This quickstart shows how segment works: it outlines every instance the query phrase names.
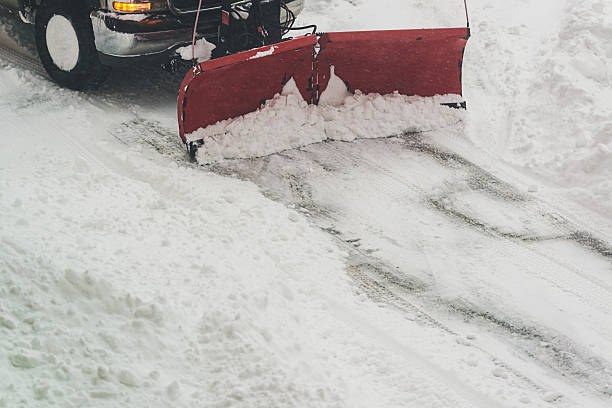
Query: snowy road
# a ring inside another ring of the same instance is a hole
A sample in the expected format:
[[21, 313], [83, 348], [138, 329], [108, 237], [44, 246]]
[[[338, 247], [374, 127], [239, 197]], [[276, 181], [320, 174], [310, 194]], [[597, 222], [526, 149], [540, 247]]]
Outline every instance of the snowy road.
[[[188, 162], [175, 130], [175, 90], [180, 80], [137, 62], [115, 71], [107, 87], [90, 95], [61, 90], [47, 80], [31, 52], [25, 27], [3, 14], [4, 33], [0, 57], [0, 329], [0, 406], [146, 406], [497, 407], [607, 407], [612, 401], [612, 248], [604, 231], [551, 202], [493, 174], [512, 174], [501, 162], [489, 172], [442, 145], [463, 133], [463, 125], [385, 139], [322, 143], [261, 158], [229, 161], [202, 168]], [[25, 38], [22, 44], [13, 44], [15, 30]]]
[[[362, 293], [384, 306], [396, 309], [408, 319], [437, 333], [431, 337], [476, 335], [478, 352], [492, 360], [504, 374], [535, 387], [546, 388], [540, 371], [557, 380], [589, 389], [596, 394], [608, 394], [612, 373], [610, 339], [612, 334], [606, 324], [612, 305], [612, 247], [571, 223], [544, 203], [521, 192], [459, 156], [428, 144], [426, 135], [413, 134], [384, 140], [324, 143], [263, 158], [216, 165], [213, 170], [221, 174], [235, 175], [258, 184], [267, 196], [300, 210], [322, 229], [333, 235], [350, 253], [349, 273]], [[466, 362], [466, 355], [452, 353], [453, 357], [443, 354], [440, 363], [457, 367]]]

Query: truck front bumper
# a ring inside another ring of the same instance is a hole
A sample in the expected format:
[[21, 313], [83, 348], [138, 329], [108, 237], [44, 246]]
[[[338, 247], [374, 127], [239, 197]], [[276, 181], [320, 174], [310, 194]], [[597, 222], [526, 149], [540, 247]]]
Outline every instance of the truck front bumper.
[[92, 24], [97, 50], [103, 54], [116, 57], [135, 57], [160, 53], [168, 50], [176, 46], [191, 41], [192, 29], [181, 26], [176, 18], [171, 15], [158, 15], [142, 16], [143, 20], [124, 20], [122, 15], [100, 11], [93, 11], [91, 15]]
[[[92, 24], [97, 50], [103, 54], [115, 57], [136, 57], [161, 53], [178, 46], [190, 43], [192, 39], [192, 27], [187, 27], [179, 22], [176, 16], [169, 12], [149, 15], [129, 15], [100, 11], [93, 11], [91, 15]], [[209, 30], [209, 36], [216, 37], [216, 13], [214, 18], [206, 22], [206, 17], [202, 15], [199, 27], [208, 23], [210, 30], [204, 29], [204, 37]], [[304, 0], [295, 0], [287, 4], [296, 15], [300, 13], [304, 6]]]

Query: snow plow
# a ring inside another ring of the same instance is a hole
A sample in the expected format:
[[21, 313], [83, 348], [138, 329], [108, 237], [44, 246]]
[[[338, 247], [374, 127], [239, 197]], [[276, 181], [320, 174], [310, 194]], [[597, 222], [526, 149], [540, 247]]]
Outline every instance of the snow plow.
[[[328, 86], [331, 77], [335, 75], [342, 79], [348, 92], [388, 94], [397, 93], [404, 95], [427, 97], [438, 95], [454, 95], [448, 105], [465, 109], [465, 102], [456, 103], [456, 95], [462, 95], [462, 69], [464, 49], [470, 36], [469, 20], [465, 0], [466, 26], [459, 28], [423, 29], [316, 33], [316, 26], [294, 27], [290, 12], [281, 0], [252, 0], [238, 4], [225, 0], [220, 10], [222, 14], [219, 35], [213, 59], [199, 63], [193, 54], [193, 65], [182, 82], [178, 98], [178, 119], [180, 136], [192, 157], [206, 141], [197, 131], [219, 122], [256, 111], [277, 95], [290, 80], [294, 81], [300, 94], [307, 103], [316, 105]], [[282, 39], [291, 29], [310, 29], [313, 33], [295, 38]], [[192, 50], [195, 45], [195, 29]]]

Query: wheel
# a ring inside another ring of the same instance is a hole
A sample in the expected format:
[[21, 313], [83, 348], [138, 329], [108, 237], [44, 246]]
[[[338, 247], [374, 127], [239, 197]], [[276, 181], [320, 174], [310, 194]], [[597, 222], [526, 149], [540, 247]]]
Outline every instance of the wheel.
[[51, 77], [61, 85], [73, 89], [78, 90], [95, 88], [105, 80], [110, 69], [101, 64], [95, 45], [95, 41], [87, 2], [76, 0], [44, 0], [36, 12], [35, 25], [35, 35], [37, 48], [42, 64]]

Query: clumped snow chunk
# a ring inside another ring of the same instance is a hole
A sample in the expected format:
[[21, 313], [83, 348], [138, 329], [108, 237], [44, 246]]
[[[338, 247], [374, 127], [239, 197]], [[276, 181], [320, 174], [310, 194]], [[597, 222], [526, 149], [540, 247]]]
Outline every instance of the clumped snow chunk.
[[197, 40], [194, 47], [192, 53], [192, 46], [190, 45], [178, 48], [176, 51], [181, 57], [184, 60], [192, 60], [192, 56], [196, 58], [198, 62], [203, 62], [207, 61], [211, 59], [212, 53], [216, 46], [202, 38]]
[[[302, 97], [293, 78], [286, 84], [282, 92], [269, 101], [259, 110], [240, 117], [222, 121], [187, 135], [189, 141], [204, 139], [206, 144], [198, 152], [197, 160], [201, 163], [212, 163], [224, 159], [247, 158], [258, 157], [327, 140], [351, 141], [359, 139], [388, 137], [408, 132], [423, 132], [454, 125], [461, 121], [462, 112], [439, 104], [443, 102], [458, 102], [462, 98], [457, 95], [436, 96], [431, 98], [411, 97], [396, 93], [388, 95], [372, 94], [367, 95], [358, 91], [353, 95], [348, 92], [342, 80], [333, 74], [330, 86], [321, 96], [323, 103], [317, 106], [307, 104]], [[260, 123], [266, 123], [265, 127], [261, 128]]]
[[319, 99], [319, 106], [339, 106], [343, 104], [346, 98], [351, 95], [347, 88], [346, 84], [335, 74], [335, 67], [331, 65], [330, 78], [327, 87], [321, 95]]
[[[260, 156], [281, 150], [290, 149], [325, 140], [325, 131], [323, 122], [315, 107], [306, 103], [302, 97], [294, 80], [292, 78], [286, 85], [282, 92], [266, 103], [265, 107], [256, 112], [230, 120], [223, 121], [192, 133], [188, 138], [195, 140], [203, 138], [207, 140], [205, 151], [205, 156], [200, 158], [208, 163], [225, 158], [248, 157]], [[262, 128], [261, 123], [266, 123]]]

